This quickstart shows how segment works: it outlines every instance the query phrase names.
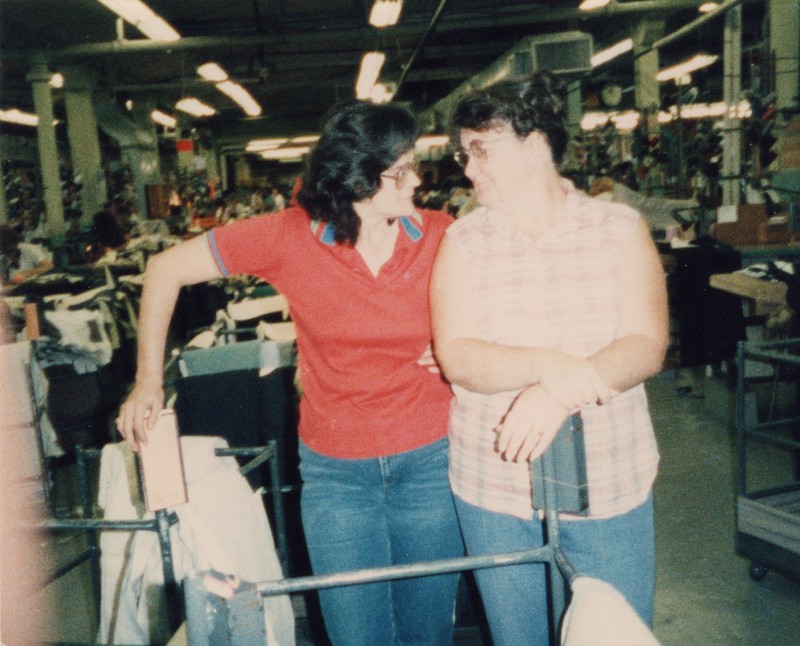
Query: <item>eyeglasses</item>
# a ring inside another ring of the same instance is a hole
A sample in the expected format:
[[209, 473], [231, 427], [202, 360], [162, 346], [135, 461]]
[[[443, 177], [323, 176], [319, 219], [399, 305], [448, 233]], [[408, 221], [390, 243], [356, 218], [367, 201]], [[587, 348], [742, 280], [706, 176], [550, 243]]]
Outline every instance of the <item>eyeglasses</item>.
[[395, 173], [381, 173], [381, 177], [392, 179], [394, 180], [396, 188], [399, 190], [405, 187], [411, 174], [418, 176], [419, 172], [419, 162], [415, 160], [415, 161], [405, 164], [394, 169]]
[[485, 162], [488, 157], [486, 146], [502, 141], [513, 138], [518, 138], [516, 134], [509, 135], [486, 141], [481, 141], [477, 140], [473, 141], [467, 149], [460, 147], [455, 150], [454, 155], [455, 161], [462, 167], [466, 167], [470, 157], [481, 163]]

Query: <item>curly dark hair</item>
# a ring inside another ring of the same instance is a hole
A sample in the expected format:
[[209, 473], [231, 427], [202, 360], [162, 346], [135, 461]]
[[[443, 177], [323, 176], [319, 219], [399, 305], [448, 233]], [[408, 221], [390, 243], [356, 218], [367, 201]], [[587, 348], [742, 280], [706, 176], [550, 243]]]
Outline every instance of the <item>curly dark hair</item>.
[[539, 70], [522, 79], [502, 81], [482, 89], [472, 91], [460, 100], [453, 112], [450, 125], [451, 139], [457, 142], [461, 129], [483, 131], [505, 123], [510, 124], [518, 137], [523, 138], [534, 131], [540, 132], [547, 140], [552, 152], [554, 162], [558, 165], [562, 162], [569, 136], [566, 127], [566, 103], [564, 83], [553, 73], [547, 70]]
[[331, 110], [324, 121], [320, 138], [308, 158], [297, 200], [313, 218], [335, 224], [335, 241], [352, 245], [358, 240], [360, 221], [352, 204], [375, 195], [381, 186], [381, 175], [403, 154], [412, 149], [419, 133], [417, 121], [413, 114], [406, 109], [395, 104], [380, 105], [359, 101], [351, 101]]

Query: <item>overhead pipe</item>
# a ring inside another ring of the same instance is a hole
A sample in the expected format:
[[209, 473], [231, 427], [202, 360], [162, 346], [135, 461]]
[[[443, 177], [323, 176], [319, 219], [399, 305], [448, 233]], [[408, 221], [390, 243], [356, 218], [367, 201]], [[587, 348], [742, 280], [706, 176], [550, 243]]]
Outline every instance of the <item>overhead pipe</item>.
[[[287, 43], [286, 36], [269, 34], [255, 34], [244, 36], [205, 36], [189, 37], [167, 42], [147, 39], [114, 41], [74, 45], [52, 50], [0, 50], [0, 59], [29, 59], [36, 56], [52, 61], [170, 51], [208, 49], [230, 49], [266, 45], [278, 45]], [[605, 19], [613, 16], [639, 13], [670, 12], [697, 7], [697, 0], [641, 0], [637, 2], [617, 3], [595, 12], [584, 12], [576, 8], [534, 11], [525, 13], [527, 24], [539, 24], [559, 22], [576, 19], [586, 20]], [[349, 40], [357, 43], [366, 34], [362, 28], [355, 27], [332, 30], [299, 32], [292, 35], [291, 44], [297, 44], [306, 42], [320, 44], [333, 40]], [[441, 31], [461, 31], [478, 26], [487, 26], [487, 20], [479, 16], [472, 18], [463, 17], [467, 12], [452, 15], [450, 20], [438, 26]], [[520, 25], [520, 12], [511, 7], [492, 8], [493, 21], [491, 26]], [[419, 33], [419, 25], [407, 19], [403, 23], [392, 28], [392, 35], [409, 36]]]
[[641, 56], [651, 51], [659, 49], [666, 46], [688, 34], [708, 22], [724, 14], [729, 10], [744, 2], [744, 0], [727, 0], [716, 8], [691, 22], [674, 32], [660, 39], [652, 44], [649, 48], [637, 53], [636, 57]]

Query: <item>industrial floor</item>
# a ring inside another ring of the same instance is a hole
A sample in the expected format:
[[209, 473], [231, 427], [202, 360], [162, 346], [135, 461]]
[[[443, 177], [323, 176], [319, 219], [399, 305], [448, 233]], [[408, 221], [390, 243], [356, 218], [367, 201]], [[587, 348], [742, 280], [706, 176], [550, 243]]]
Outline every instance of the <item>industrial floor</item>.
[[[693, 392], [678, 395], [678, 383], [673, 372], [666, 372], [648, 382], [648, 392], [662, 458], [655, 494], [657, 557], [657, 581], [654, 634], [663, 646], [800, 646], [800, 584], [774, 571], [758, 582], [749, 576], [749, 561], [735, 552], [737, 472], [733, 390], [724, 375], [705, 378]], [[50, 585], [48, 595], [53, 602], [48, 630], [52, 643], [93, 644], [96, 629], [88, 565], [83, 565]], [[786, 454], [758, 447], [747, 461], [757, 484], [777, 485], [791, 477], [791, 464]], [[82, 549], [81, 534], [66, 533], [55, 536], [53, 541], [56, 565]], [[464, 625], [458, 628], [455, 644], [488, 645], [479, 626]], [[314, 624], [306, 617], [298, 617], [298, 645], [320, 644]], [[302, 615], [305, 604], [295, 600], [296, 614]]]

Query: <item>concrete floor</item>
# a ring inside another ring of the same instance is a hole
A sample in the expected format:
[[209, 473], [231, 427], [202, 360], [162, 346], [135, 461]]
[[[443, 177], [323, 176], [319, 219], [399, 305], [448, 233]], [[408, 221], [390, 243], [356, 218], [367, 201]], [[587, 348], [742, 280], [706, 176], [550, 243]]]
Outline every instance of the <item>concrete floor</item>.
[[[657, 559], [657, 584], [654, 634], [663, 645], [740, 646], [800, 646], [800, 584], [772, 571], [761, 581], [753, 581], [748, 573], [749, 561], [735, 553], [737, 473], [733, 419], [733, 393], [722, 376], [705, 379], [705, 398], [676, 394], [676, 381], [669, 371], [648, 382], [648, 390], [662, 457], [660, 473], [655, 488]], [[49, 634], [54, 643], [92, 644], [95, 630], [92, 594], [86, 564], [51, 585], [47, 594], [54, 603]], [[749, 461], [757, 484], [784, 484], [792, 471], [786, 456], [758, 446]], [[58, 562], [81, 550], [81, 535], [65, 534], [57, 536], [53, 546]], [[477, 627], [459, 628], [456, 644], [485, 644]], [[305, 620], [298, 621], [298, 644], [312, 644], [312, 632]]]

